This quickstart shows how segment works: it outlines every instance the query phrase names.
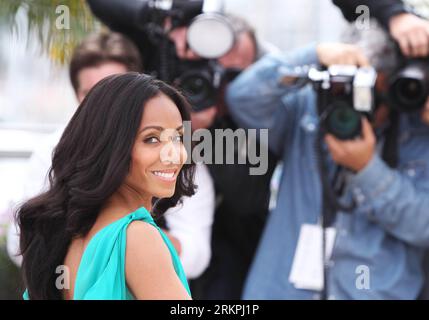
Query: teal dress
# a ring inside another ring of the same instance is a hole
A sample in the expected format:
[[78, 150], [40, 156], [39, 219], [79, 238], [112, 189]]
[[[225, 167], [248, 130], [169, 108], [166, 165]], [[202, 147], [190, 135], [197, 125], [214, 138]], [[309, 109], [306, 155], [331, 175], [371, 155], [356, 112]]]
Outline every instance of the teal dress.
[[[176, 251], [169, 239], [155, 223], [150, 213], [143, 206], [137, 210], [103, 228], [95, 234], [88, 244], [82, 256], [80, 264], [77, 273], [74, 288], [74, 300], [130, 300], [134, 299], [126, 284], [125, 271], [126, 237], [126, 231], [127, 227], [132, 221], [139, 220], [146, 222], [154, 226], [160, 233], [170, 252], [175, 270], [178, 276], [186, 290], [191, 295], [184, 271]], [[24, 294], [24, 299], [28, 299], [27, 290]]]

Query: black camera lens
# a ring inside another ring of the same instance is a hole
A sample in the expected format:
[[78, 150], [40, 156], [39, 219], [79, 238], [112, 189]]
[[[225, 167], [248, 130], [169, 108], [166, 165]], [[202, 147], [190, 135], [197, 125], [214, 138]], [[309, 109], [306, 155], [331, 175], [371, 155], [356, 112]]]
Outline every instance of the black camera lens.
[[201, 104], [210, 94], [211, 90], [209, 81], [205, 78], [197, 75], [191, 76], [183, 80], [181, 84], [182, 89], [186, 92], [189, 98], [193, 104]]
[[389, 90], [390, 102], [393, 107], [401, 111], [408, 112], [412, 112], [422, 108], [426, 100], [429, 93], [429, 69], [427, 62], [423, 63], [419, 62], [410, 62], [407, 66], [399, 71], [392, 79]]
[[417, 79], [399, 78], [392, 86], [392, 92], [393, 98], [400, 109], [404, 111], [412, 111], [418, 109], [422, 106], [425, 101], [426, 97], [425, 87], [423, 82]]
[[180, 88], [184, 92], [188, 99], [192, 107], [192, 110], [196, 112], [203, 110], [216, 104], [216, 95], [217, 89], [214, 84], [213, 75], [209, 71], [202, 69], [196, 69], [190, 70], [184, 72], [180, 78], [175, 81], [176, 86]]
[[361, 120], [362, 114], [358, 112], [353, 108], [345, 102], [334, 102], [328, 109], [324, 121], [327, 131], [335, 136], [340, 139], [345, 140], [352, 139], [359, 135], [361, 131]]
[[399, 83], [399, 87], [398, 88], [399, 92], [398, 94], [401, 98], [401, 100], [408, 101], [412, 100], [417, 97], [417, 98], [422, 96], [423, 92], [423, 86], [421, 82], [415, 79], [412, 79], [408, 80], [404, 80]]

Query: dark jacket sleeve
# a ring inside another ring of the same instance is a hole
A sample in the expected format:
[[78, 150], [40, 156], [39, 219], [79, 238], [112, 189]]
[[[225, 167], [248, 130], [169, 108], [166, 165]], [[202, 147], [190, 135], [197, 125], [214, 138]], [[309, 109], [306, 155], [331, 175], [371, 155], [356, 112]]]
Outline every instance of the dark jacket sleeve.
[[86, 0], [92, 12], [98, 19], [112, 30], [123, 34], [130, 38], [138, 47], [143, 59], [144, 73], [151, 73], [156, 70], [159, 65], [159, 54], [156, 45], [152, 43], [143, 28], [144, 17], [146, 2], [139, 0]]
[[102, 22], [115, 31], [125, 33], [134, 32], [138, 25], [140, 16], [145, 3], [144, 1], [132, 0], [86, 0], [93, 14]]
[[389, 21], [391, 17], [401, 13], [410, 12], [407, 9], [405, 4], [400, 0], [333, 0], [334, 4], [341, 9], [343, 15], [347, 20], [351, 22], [356, 20], [360, 13], [356, 13], [356, 8], [360, 5], [367, 5], [370, 11], [370, 15], [376, 19], [382, 26], [388, 30]]

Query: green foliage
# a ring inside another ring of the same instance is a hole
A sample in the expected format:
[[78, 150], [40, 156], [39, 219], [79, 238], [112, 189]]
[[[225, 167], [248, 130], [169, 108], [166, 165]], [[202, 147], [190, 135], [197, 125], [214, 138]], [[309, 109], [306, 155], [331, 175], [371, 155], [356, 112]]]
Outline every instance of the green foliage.
[[[52, 58], [54, 62], [63, 64], [68, 62], [72, 53], [73, 48], [86, 36], [90, 33], [100, 28], [100, 25], [93, 16], [89, 8], [84, 0], [0, 0], [0, 23], [6, 25], [15, 36], [21, 36], [25, 33], [27, 45], [31, 39], [37, 41], [42, 49], [42, 53], [48, 54]], [[23, 14], [27, 19], [26, 30], [20, 30], [21, 26], [18, 22], [17, 16]], [[59, 24], [61, 26], [68, 12], [69, 29], [58, 28]], [[61, 6], [66, 6], [66, 11]]]

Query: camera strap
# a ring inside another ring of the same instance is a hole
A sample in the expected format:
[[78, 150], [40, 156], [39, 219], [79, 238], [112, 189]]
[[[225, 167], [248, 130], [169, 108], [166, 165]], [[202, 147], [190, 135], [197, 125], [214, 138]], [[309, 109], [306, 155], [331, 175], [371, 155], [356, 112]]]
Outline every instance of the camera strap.
[[169, 83], [170, 83], [171, 79], [170, 80], [171, 74], [171, 54], [170, 56], [171, 45], [170, 40], [166, 37], [162, 37], [160, 41], [160, 50], [159, 54], [160, 54], [159, 76], [160, 79]]
[[320, 127], [315, 142], [315, 149], [322, 189], [322, 210], [321, 214], [322, 228], [322, 253], [323, 279], [323, 288], [321, 294], [321, 299], [326, 301], [328, 292], [328, 261], [326, 261], [327, 241], [326, 234], [327, 230], [333, 223], [338, 211], [351, 212], [356, 206], [354, 202], [351, 204], [344, 204], [339, 201], [339, 197], [334, 188], [335, 181], [337, 181], [344, 172], [343, 167], [337, 166], [333, 181], [332, 182], [329, 176], [329, 168], [327, 162], [327, 153], [323, 147], [325, 131]]
[[[355, 207], [355, 203], [354, 202], [350, 204], [341, 203], [338, 192], [342, 189], [342, 183], [338, 184], [340, 178], [344, 177], [344, 168], [337, 166], [333, 181], [329, 176], [329, 168], [327, 162], [327, 153], [323, 147], [323, 139], [325, 132], [320, 128], [316, 142], [316, 156], [318, 164], [320, 177], [321, 181], [323, 201], [327, 203], [332, 210], [330, 211], [335, 212], [340, 211], [349, 212], [353, 211]], [[334, 185], [339, 185], [339, 188], [334, 188]]]
[[382, 159], [392, 168], [396, 168], [398, 164], [398, 145], [399, 123], [399, 112], [395, 110], [391, 110], [389, 115], [390, 123], [388, 127], [386, 128], [384, 136], [385, 136], [385, 139], [382, 152]]

